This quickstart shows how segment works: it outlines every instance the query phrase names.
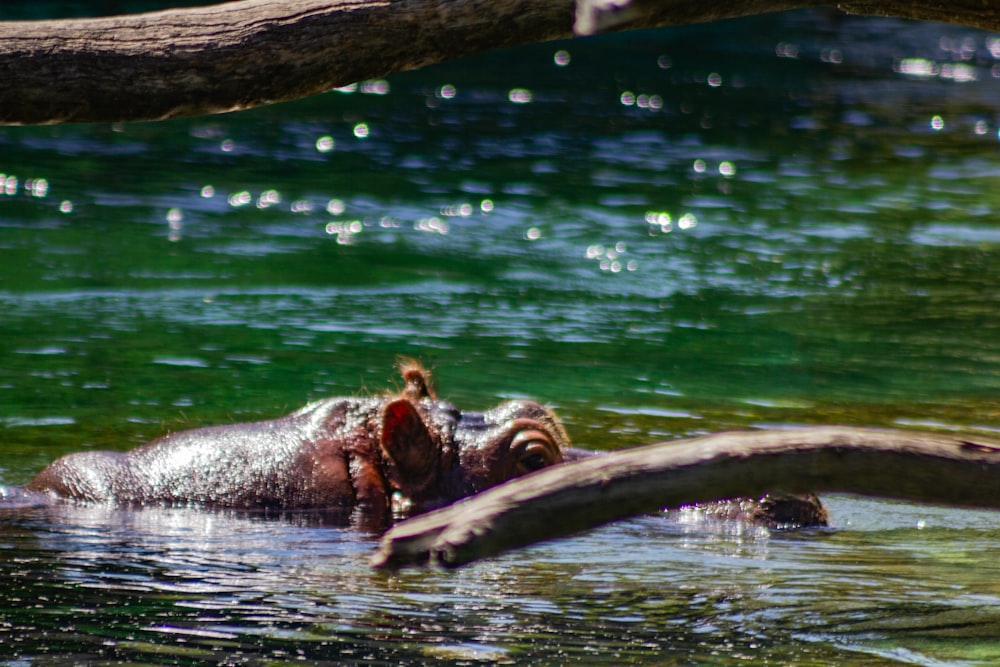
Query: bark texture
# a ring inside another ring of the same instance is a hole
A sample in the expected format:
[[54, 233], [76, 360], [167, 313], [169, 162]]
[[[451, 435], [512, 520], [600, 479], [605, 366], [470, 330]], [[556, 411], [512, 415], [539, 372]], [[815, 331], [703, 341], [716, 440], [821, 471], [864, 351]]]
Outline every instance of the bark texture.
[[[210, 6], [104, 18], [0, 23], [0, 125], [154, 120], [219, 113], [304, 97], [351, 83], [492, 49], [573, 36], [575, 21], [577, 34], [683, 24], [832, 4], [808, 0], [616, 0], [564, 0], [244, 0]], [[960, 0], [949, 3], [911, 2], [907, 0], [875, 0], [840, 4], [844, 11], [961, 23], [1000, 31], [1000, 0]]]
[[353, 82], [426, 65], [486, 48], [486, 39], [495, 47], [559, 37], [553, 26], [562, 25], [564, 35], [571, 24], [566, 3], [540, 2], [529, 12], [524, 1], [461, 0], [437, 3], [424, 0], [247, 0], [211, 6], [95, 19], [0, 23], [0, 124], [152, 120], [225, 112], [303, 97]]
[[741, 496], [757, 496], [767, 492], [841, 492], [960, 506], [1000, 509], [1000, 442], [908, 431], [843, 427], [818, 427], [783, 431], [731, 432], [648, 446], [558, 466], [524, 477], [443, 509], [402, 522], [386, 533], [372, 561], [374, 567], [392, 568], [421, 562], [452, 567], [552, 538], [562, 537], [620, 519], [684, 504]]

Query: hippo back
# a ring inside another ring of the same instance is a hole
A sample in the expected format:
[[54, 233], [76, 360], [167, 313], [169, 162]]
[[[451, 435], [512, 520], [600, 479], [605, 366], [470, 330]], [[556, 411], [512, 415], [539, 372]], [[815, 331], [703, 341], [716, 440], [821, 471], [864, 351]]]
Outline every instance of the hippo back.
[[310, 508], [348, 506], [355, 501], [343, 445], [348, 442], [356, 449], [371, 448], [370, 424], [378, 415], [380, 401], [373, 399], [340, 399], [320, 400], [279, 419], [193, 429], [169, 434], [127, 453], [87, 452], [69, 455], [54, 462], [28, 485], [29, 490], [51, 490], [60, 495], [84, 500], [113, 501], [129, 504], [157, 503], [214, 505], [236, 508]]

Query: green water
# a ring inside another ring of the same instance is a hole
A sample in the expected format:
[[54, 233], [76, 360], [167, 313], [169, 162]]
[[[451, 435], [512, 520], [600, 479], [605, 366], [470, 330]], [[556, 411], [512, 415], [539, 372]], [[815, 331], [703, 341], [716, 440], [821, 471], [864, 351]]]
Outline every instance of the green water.
[[[723, 429], [821, 423], [904, 426], [994, 434], [1000, 427], [1000, 229], [994, 217], [1000, 182], [1000, 45], [994, 36], [965, 28], [857, 18], [817, 11], [531, 47], [471, 58], [302, 101], [238, 114], [155, 124], [0, 129], [0, 484], [20, 484], [62, 453], [90, 448], [126, 449], [172, 429], [281, 415], [315, 398], [385, 389], [397, 355], [417, 356], [433, 367], [441, 393], [463, 408], [483, 408], [507, 397], [530, 396], [557, 408], [577, 446], [609, 449]], [[770, 535], [738, 526], [704, 527], [647, 517], [452, 572], [371, 573], [366, 565], [375, 537], [292, 520], [275, 520], [190, 510], [41, 509], [4, 514], [0, 526], [0, 659], [11, 665], [121, 662], [155, 664], [316, 662], [582, 664], [988, 665], [1000, 660], [1000, 535], [995, 514], [832, 497], [833, 531]]]

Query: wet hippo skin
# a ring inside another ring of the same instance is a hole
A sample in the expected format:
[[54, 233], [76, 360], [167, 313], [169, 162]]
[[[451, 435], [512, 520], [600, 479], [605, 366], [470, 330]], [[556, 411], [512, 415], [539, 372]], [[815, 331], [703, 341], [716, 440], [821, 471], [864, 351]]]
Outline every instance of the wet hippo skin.
[[126, 453], [100, 451], [71, 454], [54, 461], [25, 487], [28, 492], [47, 492], [63, 498], [131, 504], [193, 504], [219, 508], [292, 510], [329, 509], [353, 510], [370, 515], [399, 518], [438, 506], [532, 471], [560, 463], [569, 442], [561, 423], [551, 411], [532, 401], [509, 401], [485, 412], [462, 412], [434, 395], [427, 372], [415, 363], [401, 368], [406, 387], [395, 396], [360, 398], [333, 398], [316, 401], [291, 414], [272, 420], [195, 429], [170, 434]]
[[[191, 505], [248, 510], [317, 510], [342, 512], [373, 526], [438, 507], [531, 472], [567, 461], [591, 456], [595, 453], [572, 448], [562, 424], [552, 411], [530, 400], [509, 401], [484, 412], [463, 412], [436, 396], [426, 370], [410, 361], [400, 368], [406, 387], [392, 396], [318, 400], [291, 414], [271, 420], [194, 429], [172, 433], [128, 452], [93, 451], [67, 455], [53, 462], [25, 487], [26, 492], [70, 499], [137, 505], [154, 504]], [[742, 520], [773, 527], [826, 524], [826, 514], [815, 495], [758, 499], [738, 499], [703, 505], [711, 516]]]

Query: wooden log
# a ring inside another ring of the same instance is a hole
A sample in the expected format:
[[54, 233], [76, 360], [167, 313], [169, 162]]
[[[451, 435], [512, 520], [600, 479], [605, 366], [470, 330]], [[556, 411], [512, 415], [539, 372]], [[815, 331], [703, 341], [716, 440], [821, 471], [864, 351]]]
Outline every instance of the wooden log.
[[682, 441], [662, 443], [553, 467], [508, 483], [445, 508], [400, 523], [387, 532], [371, 562], [375, 568], [393, 568], [420, 562], [452, 567], [545, 540], [567, 536], [608, 522], [683, 504], [775, 492], [839, 492], [959, 506], [1000, 509], [1000, 442], [938, 434], [850, 427], [815, 427], [791, 430], [720, 433]]
[[411, 69], [480, 50], [554, 38], [570, 32], [572, 1], [470, 0], [431, 2], [424, 0], [246, 0], [209, 6], [101, 18], [0, 23], [0, 124], [154, 120], [225, 112], [298, 98], [396, 71]]
[[[242, 0], [217, 5], [102, 18], [0, 23], [0, 125], [155, 120], [219, 113], [304, 97], [352, 83], [488, 50], [573, 36], [574, 19], [581, 33], [685, 24], [830, 4], [815, 0], [581, 0], [579, 12], [573, 0]], [[912, 2], [908, 0], [875, 0], [839, 4], [846, 11], [955, 22], [1000, 31], [1000, 0], [958, 0], [948, 3]]]

